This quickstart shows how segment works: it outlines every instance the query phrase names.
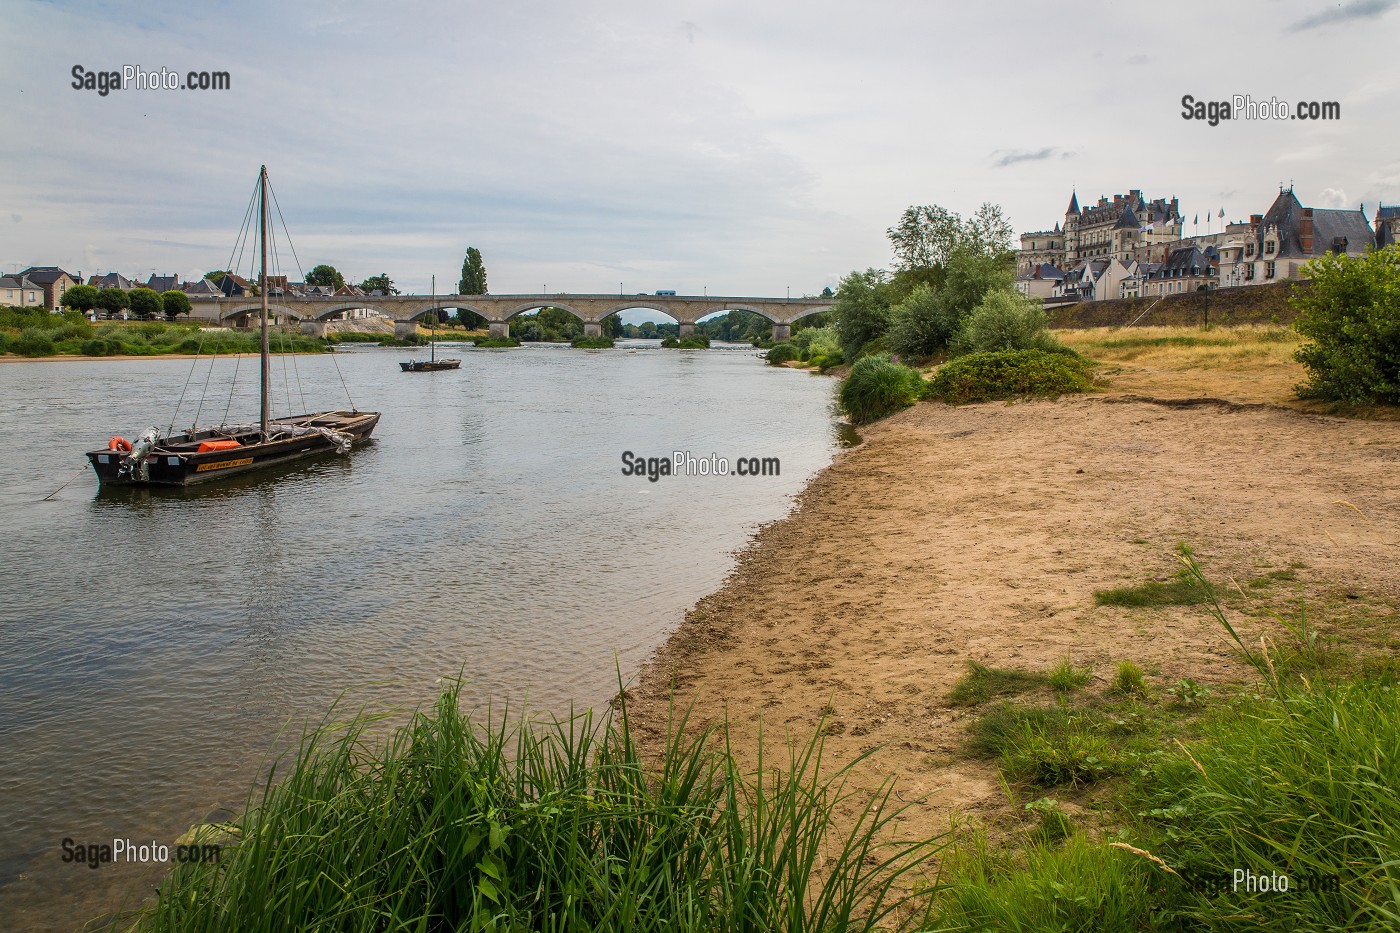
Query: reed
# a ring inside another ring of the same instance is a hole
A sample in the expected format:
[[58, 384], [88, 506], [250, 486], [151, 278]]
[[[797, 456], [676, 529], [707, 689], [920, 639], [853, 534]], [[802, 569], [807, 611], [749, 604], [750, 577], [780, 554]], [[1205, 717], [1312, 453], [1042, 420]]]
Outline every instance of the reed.
[[[249, 804], [236, 833], [240, 840], [217, 865], [180, 865], [165, 881], [156, 903], [136, 918], [132, 931], [441, 930], [835, 931], [916, 928], [926, 917], [914, 908], [920, 866], [936, 851], [937, 842], [889, 842], [901, 808], [890, 807], [892, 789], [859, 796], [843, 783], [852, 765], [824, 775], [820, 732], [778, 767], [760, 760], [756, 776], [741, 774], [723, 729], [686, 730], [685, 716], [674, 719], [659, 759], [648, 764], [629, 730], [625, 705], [601, 721], [588, 714], [543, 724], [484, 725], [459, 712], [459, 685], [444, 690], [432, 711], [418, 713], [379, 746], [369, 740], [365, 716], [310, 732], [285, 773]], [[847, 815], [841, 835], [831, 829], [837, 808]]]

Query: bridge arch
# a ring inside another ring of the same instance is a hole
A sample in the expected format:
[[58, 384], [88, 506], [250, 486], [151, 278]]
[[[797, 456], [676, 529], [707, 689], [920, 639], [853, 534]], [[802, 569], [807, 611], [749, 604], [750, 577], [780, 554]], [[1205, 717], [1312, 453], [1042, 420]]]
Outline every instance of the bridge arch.
[[[218, 314], [221, 322], [240, 317], [255, 316], [261, 314], [261, 302], [236, 306], [223, 310]], [[268, 307], [269, 313], [279, 313], [290, 319], [300, 321], [304, 319], [304, 315], [287, 306], [269, 302]]]
[[376, 305], [363, 302], [346, 302], [322, 309], [318, 308], [313, 318], [318, 321], [328, 321], [332, 316], [345, 311], [362, 310], [374, 311], [381, 316], [392, 319], [392, 315], [382, 308]]
[[789, 319], [788, 323], [793, 323], [806, 317], [816, 314], [831, 311], [832, 305], [826, 305], [824, 306], [808, 307], [793, 316]]
[[756, 306], [739, 303], [727, 303], [707, 309], [696, 319], [700, 320], [716, 314], [722, 314], [732, 310], [740, 310], [756, 314], [772, 323], [777, 323], [777, 319], [768, 311]]
[[657, 312], [665, 315], [679, 324], [684, 319], [675, 307], [664, 302], [650, 301], [639, 295], [640, 300], [627, 301], [615, 304], [599, 315], [599, 322], [619, 312], [630, 310], [648, 310]]
[[[545, 301], [536, 301], [515, 306], [502, 317], [507, 321], [527, 312], [541, 310], [545, 308], [556, 308], [567, 312], [577, 318], [582, 322], [586, 322], [586, 316], [578, 310], [565, 303], [561, 303]], [[491, 319], [491, 315], [478, 312]]]

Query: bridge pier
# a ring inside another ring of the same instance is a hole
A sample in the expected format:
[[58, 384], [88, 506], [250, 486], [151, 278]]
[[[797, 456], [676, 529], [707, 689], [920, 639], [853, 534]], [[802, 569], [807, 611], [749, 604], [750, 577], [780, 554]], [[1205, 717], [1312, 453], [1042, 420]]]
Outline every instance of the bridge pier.
[[395, 338], [400, 339], [411, 337], [416, 337], [418, 334], [418, 327], [416, 321], [399, 322], [395, 321], [394, 334]]
[[594, 323], [584, 322], [583, 329], [583, 336], [586, 338], [601, 338], [603, 335], [603, 325], [600, 323]]
[[771, 338], [774, 343], [787, 342], [791, 336], [791, 325], [774, 323], [772, 326], [772, 333]]
[[509, 325], [509, 321], [489, 321], [489, 336], [493, 338], [505, 339], [510, 337]]
[[680, 338], [684, 338], [688, 336], [692, 336], [695, 332], [696, 325], [692, 323], [679, 323], [679, 334]]
[[299, 326], [300, 333], [306, 335], [318, 338], [324, 338], [327, 332], [327, 328], [325, 322], [310, 320], [303, 320]]

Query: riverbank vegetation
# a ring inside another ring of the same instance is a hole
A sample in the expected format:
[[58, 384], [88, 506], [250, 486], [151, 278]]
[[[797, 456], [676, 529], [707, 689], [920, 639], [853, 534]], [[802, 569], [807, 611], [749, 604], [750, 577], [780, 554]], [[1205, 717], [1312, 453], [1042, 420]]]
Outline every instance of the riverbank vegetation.
[[859, 425], [868, 423], [913, 405], [922, 395], [924, 383], [918, 371], [883, 356], [867, 356], [856, 362], [847, 378], [842, 382], [838, 394], [839, 405], [853, 424]]
[[1126, 657], [1096, 690], [1085, 670], [1047, 701], [1004, 697], [1032, 694], [1057, 675], [972, 666], [948, 702], [981, 707], [970, 727], [964, 755], [996, 759], [1023, 818], [1020, 827], [995, 839], [984, 828], [966, 827], [946, 854], [931, 929], [1084, 930], [1390, 930], [1400, 921], [1400, 798], [1392, 792], [1400, 778], [1400, 670], [1388, 651], [1346, 650], [1302, 612], [1264, 615], [1272, 625], [1256, 644], [1242, 636], [1190, 552], [1182, 549], [1182, 582], [1200, 600], [1256, 681], [1217, 693], [1187, 678], [1164, 686]]
[[[260, 349], [260, 333], [250, 330], [202, 329], [196, 324], [155, 322], [109, 322], [95, 325], [77, 313], [52, 314], [44, 309], [0, 308], [0, 351], [33, 358], [61, 355], [103, 356], [149, 356], [203, 353], [210, 354], [257, 353]], [[271, 352], [314, 353], [328, 351], [329, 345], [323, 340], [278, 329], [270, 335]]]
[[[753, 776], [742, 773], [727, 747], [723, 727], [688, 732], [678, 716], [658, 760], [645, 760], [628, 727], [626, 704], [598, 723], [590, 715], [546, 725], [483, 725], [463, 716], [456, 685], [381, 743], [368, 737], [372, 720], [363, 716], [310, 733], [280, 778], [251, 799], [240, 822], [217, 829], [235, 839], [219, 862], [176, 866], [151, 907], [116, 929], [189, 933], [208, 930], [758, 930], [823, 931], [920, 929], [923, 867], [939, 841], [893, 842], [901, 810], [888, 786], [874, 797], [849, 793], [844, 782], [852, 766], [823, 773], [821, 734], [779, 762], [764, 762]], [[854, 828], [840, 835], [831, 830], [836, 811], [854, 812]]]

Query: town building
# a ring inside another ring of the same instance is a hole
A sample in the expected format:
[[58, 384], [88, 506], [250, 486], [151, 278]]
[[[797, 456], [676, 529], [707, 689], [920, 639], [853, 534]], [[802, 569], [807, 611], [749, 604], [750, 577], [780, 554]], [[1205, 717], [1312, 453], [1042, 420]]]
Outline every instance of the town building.
[[1362, 210], [1311, 208], [1302, 206], [1291, 187], [1281, 191], [1266, 213], [1252, 216], [1243, 237], [1242, 249], [1229, 265], [1221, 267], [1220, 282], [1224, 286], [1254, 285], [1299, 278], [1302, 267], [1311, 260], [1328, 253], [1358, 256], [1376, 247], [1378, 238]]
[[101, 289], [108, 288], [115, 288], [125, 291], [130, 291], [139, 286], [137, 283], [116, 272], [110, 272], [104, 275], [94, 275], [89, 278], [87, 285]]
[[71, 275], [59, 267], [30, 267], [17, 274], [19, 278], [25, 279], [40, 286], [43, 291], [45, 306], [54, 311], [60, 310], [62, 297], [68, 289], [81, 283], [81, 274]]
[[157, 275], [153, 273], [146, 284], [145, 287], [158, 293], [163, 293], [169, 291], [181, 290], [178, 275]]
[[1027, 297], [1043, 299], [1051, 297], [1064, 277], [1064, 273], [1051, 263], [1037, 263], [1027, 271], [1019, 272], [1015, 284], [1016, 291]]
[[47, 307], [45, 299], [43, 286], [23, 276], [0, 276], [0, 304], [17, 307]]

